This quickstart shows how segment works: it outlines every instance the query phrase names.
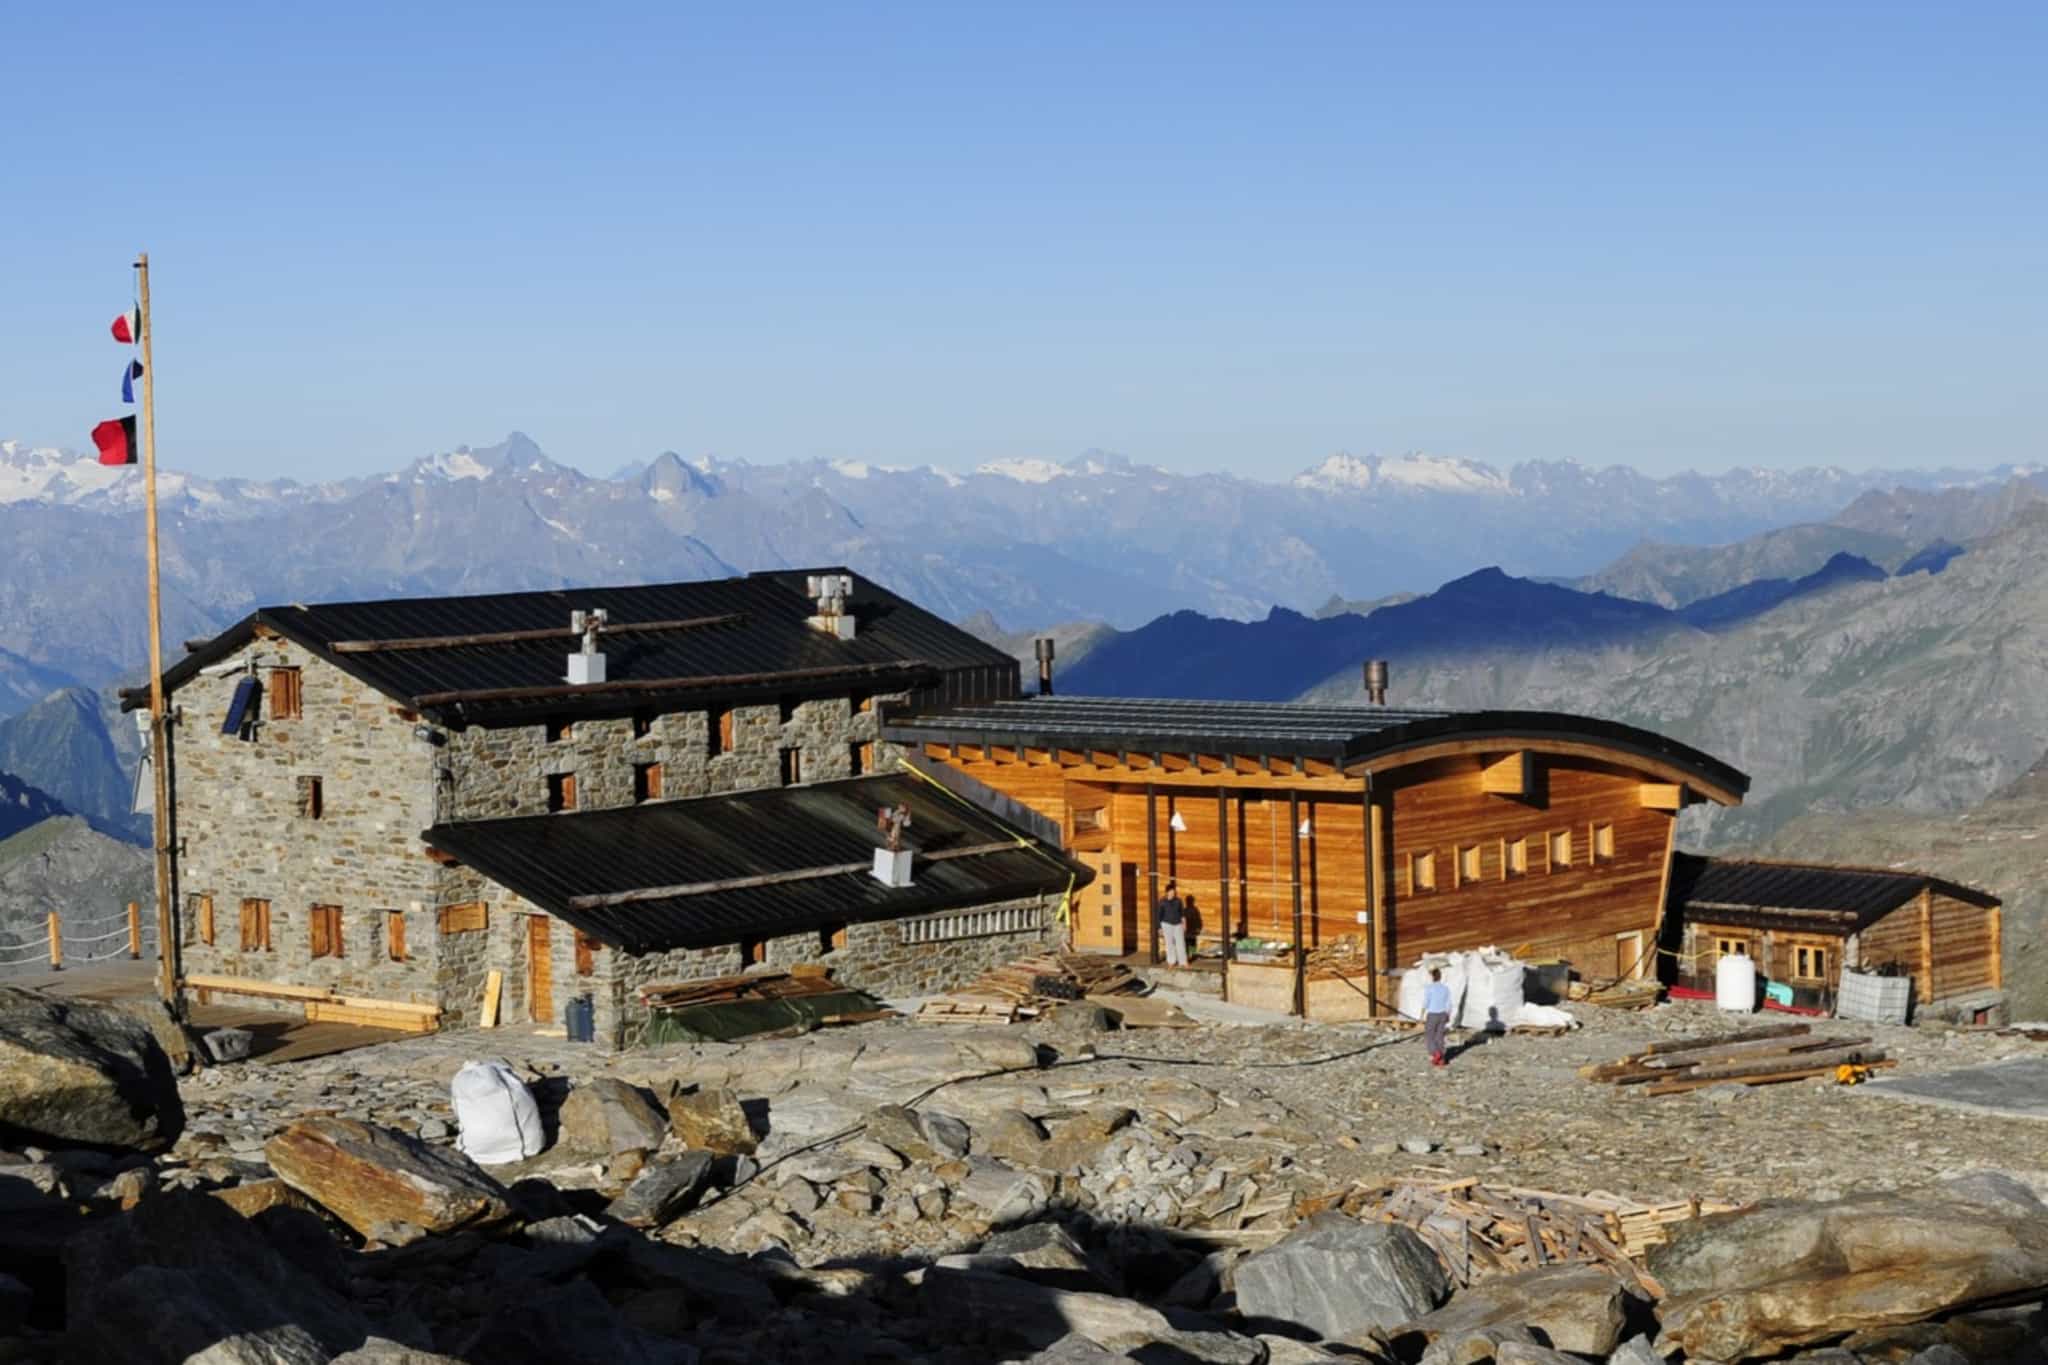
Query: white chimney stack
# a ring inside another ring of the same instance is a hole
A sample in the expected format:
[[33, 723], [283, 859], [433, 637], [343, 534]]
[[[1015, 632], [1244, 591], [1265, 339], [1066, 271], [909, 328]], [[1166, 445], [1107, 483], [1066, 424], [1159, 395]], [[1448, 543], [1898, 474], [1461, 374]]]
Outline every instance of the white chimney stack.
[[817, 612], [806, 621], [811, 627], [844, 640], [854, 639], [856, 631], [856, 621], [846, 608], [853, 589], [853, 578], [845, 573], [807, 576], [807, 593], [814, 601]]
[[601, 684], [607, 681], [606, 657], [598, 651], [599, 637], [609, 617], [604, 609], [572, 612], [571, 629], [582, 636], [580, 652], [569, 654], [566, 681], [573, 685]]

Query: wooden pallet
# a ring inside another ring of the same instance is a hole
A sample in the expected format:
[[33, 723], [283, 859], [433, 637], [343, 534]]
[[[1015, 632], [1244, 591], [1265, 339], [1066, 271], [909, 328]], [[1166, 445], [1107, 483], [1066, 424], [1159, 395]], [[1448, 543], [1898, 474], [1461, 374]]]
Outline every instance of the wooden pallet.
[[912, 1022], [918, 1024], [948, 1026], [956, 1025], [975, 1026], [1006, 1025], [1016, 1021], [1018, 1008], [1010, 1002], [981, 1000], [971, 1001], [950, 997], [944, 997], [926, 1002], [912, 1018]]

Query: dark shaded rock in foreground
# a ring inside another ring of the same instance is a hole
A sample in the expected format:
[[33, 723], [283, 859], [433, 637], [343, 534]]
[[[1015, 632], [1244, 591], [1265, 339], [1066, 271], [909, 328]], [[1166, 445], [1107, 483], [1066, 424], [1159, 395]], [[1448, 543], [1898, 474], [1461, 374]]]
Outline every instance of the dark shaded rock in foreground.
[[182, 1132], [184, 1117], [172, 1064], [143, 1019], [117, 1007], [91, 1002], [59, 999], [15, 987], [0, 987], [0, 1141], [154, 1151], [169, 1146]]

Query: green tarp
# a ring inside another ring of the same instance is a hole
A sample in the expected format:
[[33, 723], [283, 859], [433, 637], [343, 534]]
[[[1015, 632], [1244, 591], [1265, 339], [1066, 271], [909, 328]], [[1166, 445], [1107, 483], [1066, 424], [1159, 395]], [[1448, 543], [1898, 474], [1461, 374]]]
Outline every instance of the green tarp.
[[645, 1046], [682, 1042], [728, 1042], [779, 1030], [809, 1031], [820, 1027], [825, 1016], [860, 1013], [882, 1008], [882, 1003], [864, 992], [852, 990], [787, 998], [709, 1003], [653, 1013], [645, 1038]]

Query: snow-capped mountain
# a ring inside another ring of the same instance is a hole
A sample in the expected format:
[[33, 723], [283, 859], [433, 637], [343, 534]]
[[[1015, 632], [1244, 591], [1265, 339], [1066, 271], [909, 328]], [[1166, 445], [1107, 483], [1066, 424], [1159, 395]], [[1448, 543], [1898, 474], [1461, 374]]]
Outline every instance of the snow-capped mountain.
[[[2012, 478], [2014, 469], [1862, 473], [1833, 468], [1648, 476], [1630, 468], [1551, 462], [1498, 467], [1440, 454], [1334, 456], [1286, 481], [1171, 472], [1097, 450], [1063, 462], [1025, 457], [992, 461], [969, 473], [848, 458], [769, 464], [666, 453], [597, 478], [552, 459], [532, 440], [516, 433], [496, 445], [441, 451], [388, 474], [328, 483], [204, 479], [160, 470], [168, 640], [209, 633], [257, 603], [681, 578], [837, 562], [873, 576], [955, 619], [986, 610], [1012, 630], [1086, 618], [1128, 627], [1178, 608], [1253, 620], [1277, 605], [1307, 611], [1337, 595], [1351, 599], [1430, 589], [1486, 561], [1519, 575], [1568, 576], [1595, 571], [1643, 539], [1715, 545], [1791, 523], [1829, 519], [1864, 493], [1968, 488]], [[138, 470], [101, 467], [89, 456], [0, 442], [0, 545], [8, 546], [0, 589], [0, 651], [26, 689], [65, 681], [97, 686], [143, 659]], [[0, 688], [0, 713], [19, 705]]]

